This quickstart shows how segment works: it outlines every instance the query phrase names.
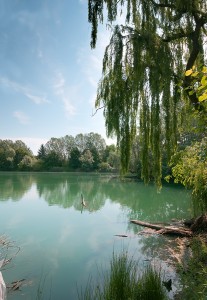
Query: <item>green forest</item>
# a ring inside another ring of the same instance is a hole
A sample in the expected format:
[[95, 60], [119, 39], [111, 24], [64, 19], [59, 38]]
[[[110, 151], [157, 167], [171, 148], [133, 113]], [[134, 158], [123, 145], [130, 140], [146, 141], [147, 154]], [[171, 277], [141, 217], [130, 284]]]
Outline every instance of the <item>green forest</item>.
[[105, 141], [100, 134], [90, 132], [89, 134], [79, 134], [74, 137], [69, 135], [59, 138], [51, 138], [45, 145], [41, 145], [36, 156], [32, 152], [25, 143], [20, 140], [14, 142], [10, 140], [0, 140], [0, 170], [3, 171], [74, 171], [94, 171], [98, 170], [103, 171], [118, 171], [120, 166], [120, 155], [115, 145], [106, 145]]

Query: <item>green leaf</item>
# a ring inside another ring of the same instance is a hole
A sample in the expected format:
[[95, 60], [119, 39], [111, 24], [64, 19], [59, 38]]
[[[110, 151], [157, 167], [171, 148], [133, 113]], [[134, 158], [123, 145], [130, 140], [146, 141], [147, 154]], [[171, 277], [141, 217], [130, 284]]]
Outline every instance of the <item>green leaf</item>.
[[207, 73], [207, 67], [205, 66], [203, 66], [202, 72], [205, 73]]
[[190, 76], [192, 73], [193, 72], [191, 68], [189, 71], [188, 69], [185, 73], [185, 76]]
[[191, 76], [193, 77], [196, 77], [199, 73], [200, 72], [194, 72], [194, 74], [193, 72]]
[[202, 94], [204, 95], [199, 96], [199, 98], [198, 98], [200, 102], [207, 100], [207, 93]]
[[201, 84], [204, 86], [207, 86], [207, 77], [205, 76], [203, 76], [201, 80]]
[[169, 183], [169, 182], [172, 177], [171, 175], [167, 175], [167, 177], [166, 175], [164, 179]]
[[206, 88], [204, 87], [206, 86], [200, 85], [202, 86], [199, 86], [197, 90], [199, 91]]
[[191, 91], [187, 94], [192, 95], [196, 92], [192, 91]]

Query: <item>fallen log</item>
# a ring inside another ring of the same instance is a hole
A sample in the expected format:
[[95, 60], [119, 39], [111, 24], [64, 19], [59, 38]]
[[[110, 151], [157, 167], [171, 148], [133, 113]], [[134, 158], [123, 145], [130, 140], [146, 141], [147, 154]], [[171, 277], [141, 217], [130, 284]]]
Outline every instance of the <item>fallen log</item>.
[[188, 237], [192, 236], [193, 233], [192, 232], [189, 228], [180, 227], [170, 226], [164, 226], [156, 224], [145, 222], [138, 220], [131, 220], [130, 222], [135, 224], [138, 225], [146, 227], [151, 228], [157, 231], [157, 233], [162, 234], [171, 234]]

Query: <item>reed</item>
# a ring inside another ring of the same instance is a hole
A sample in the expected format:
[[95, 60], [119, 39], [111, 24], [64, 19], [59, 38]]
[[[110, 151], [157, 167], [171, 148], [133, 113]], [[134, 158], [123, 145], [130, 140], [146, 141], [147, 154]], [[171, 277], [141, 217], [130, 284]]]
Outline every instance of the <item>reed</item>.
[[146, 268], [144, 272], [140, 276], [138, 265], [132, 258], [128, 257], [127, 253], [124, 252], [119, 255], [113, 254], [112, 259], [110, 263], [110, 269], [108, 273], [102, 276], [100, 282], [94, 283], [90, 277], [87, 285], [85, 289], [78, 292], [78, 300], [126, 300], [128, 299], [133, 300], [163, 300], [168, 299], [166, 293], [164, 286], [162, 285], [162, 281], [160, 273], [150, 266]]

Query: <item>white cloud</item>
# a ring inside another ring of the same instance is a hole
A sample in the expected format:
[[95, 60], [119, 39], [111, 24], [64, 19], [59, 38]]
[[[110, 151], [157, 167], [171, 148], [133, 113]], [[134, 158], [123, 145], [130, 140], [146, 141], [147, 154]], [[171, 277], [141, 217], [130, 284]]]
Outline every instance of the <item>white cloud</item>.
[[25, 93], [25, 97], [26, 96], [36, 104], [40, 104], [46, 102], [44, 103], [49, 102], [44, 96], [42, 97], [30, 94], [31, 93]]
[[91, 105], [93, 112], [94, 115], [95, 109], [95, 103], [96, 97], [96, 93], [94, 93], [91, 97], [90, 101], [89, 99], [89, 104]]
[[18, 119], [17, 120], [22, 124], [25, 125], [29, 123], [29, 118], [26, 114], [21, 111], [14, 111], [13, 114], [14, 117]]
[[[88, 44], [86, 47], [84, 47], [80, 48], [78, 53], [77, 56], [77, 63], [81, 69], [83, 76], [84, 80], [87, 81], [93, 90], [93, 94], [96, 93], [99, 80], [101, 79], [102, 73], [102, 62], [104, 54], [105, 49], [109, 42], [110, 36], [110, 32], [105, 30], [104, 31], [101, 29], [98, 34], [97, 44], [95, 49], [91, 49]], [[90, 98], [95, 97], [92, 94]], [[91, 100], [88, 101], [91, 102]]]
[[37, 49], [37, 54], [38, 58], [42, 59], [43, 57], [43, 53], [41, 49]]
[[[97, 88], [98, 81], [99, 81], [102, 75], [102, 63], [106, 46], [109, 44], [112, 32], [112, 31], [109, 25], [108, 30], [105, 25], [99, 24], [98, 29], [96, 45], [95, 49], [91, 49], [89, 46], [89, 40], [88, 42], [88, 46], [81, 49], [78, 54], [77, 63], [81, 66], [84, 76], [91, 86]], [[125, 6], [120, 9], [117, 15], [116, 21], [112, 25], [112, 29], [114, 24], [125, 24], [126, 13], [127, 11]], [[104, 10], [104, 23], [107, 23], [107, 19], [106, 10]], [[87, 0], [79, 0], [81, 4], [85, 4]], [[91, 31], [91, 24], [90, 29]]]
[[56, 74], [56, 78], [54, 86], [55, 90], [56, 88], [57, 93], [60, 92], [62, 93], [65, 85], [65, 79], [62, 73], [61, 72], [57, 72]]
[[74, 115], [75, 113], [75, 107], [72, 105], [71, 100], [72, 96], [77, 92], [76, 89], [78, 88], [74, 87], [71, 87], [66, 85], [66, 81], [62, 73], [57, 71], [56, 76], [54, 87], [56, 95], [58, 95], [64, 106], [65, 111], [68, 116]]
[[74, 231], [71, 225], [72, 224], [63, 224], [63, 225], [60, 231], [59, 236], [59, 241], [58, 239], [57, 244], [61, 245], [60, 246], [65, 243], [66, 243], [69, 238]]
[[23, 94], [26, 97], [30, 100], [32, 100], [35, 104], [39, 104], [48, 103], [50, 102], [46, 99], [46, 96], [42, 94], [38, 95], [37, 95], [38, 93], [33, 91], [32, 89], [20, 84], [3, 77], [0, 77], [0, 83], [1, 83], [6, 87], [15, 91], [15, 92]]

